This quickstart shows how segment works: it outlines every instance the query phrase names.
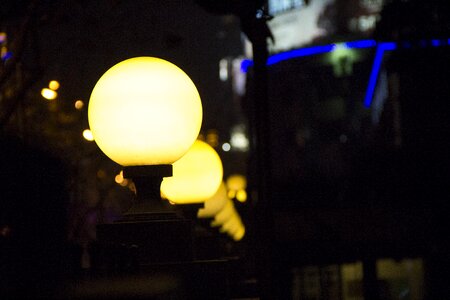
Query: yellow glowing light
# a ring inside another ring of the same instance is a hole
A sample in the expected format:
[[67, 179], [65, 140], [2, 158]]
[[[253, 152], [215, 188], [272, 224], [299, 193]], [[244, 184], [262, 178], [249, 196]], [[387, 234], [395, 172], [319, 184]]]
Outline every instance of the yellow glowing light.
[[187, 152], [199, 134], [202, 120], [202, 107], [199, 94], [194, 84], [185, 72], [173, 64], [162, 59], [151, 57], [136, 57], [121, 62], [112, 67], [99, 79], [92, 92], [89, 103], [88, 116], [90, 127], [101, 150], [114, 161], [123, 166], [145, 165], [172, 164]]
[[74, 105], [77, 110], [81, 110], [84, 106], [84, 102], [81, 100], [77, 100]]
[[50, 89], [55, 91], [58, 90], [59, 86], [60, 88], [60, 83], [58, 81], [54, 80], [53, 80], [49, 82], [49, 87]]
[[233, 202], [229, 198], [223, 209], [215, 215], [214, 219], [211, 223], [212, 228], [213, 227], [217, 227], [222, 225], [233, 217], [233, 215], [237, 214]]
[[247, 181], [245, 176], [238, 174], [233, 174], [229, 176], [226, 181], [227, 188], [230, 190], [239, 191], [237, 190], [245, 189], [247, 185]]
[[233, 174], [228, 177], [226, 181], [227, 188], [228, 190], [228, 194], [231, 199], [235, 198], [239, 201], [244, 203], [247, 199], [247, 194], [245, 190], [245, 189], [247, 185], [247, 181], [245, 176], [238, 174]]
[[86, 129], [83, 132], [83, 137], [88, 141], [94, 141], [94, 137], [91, 131], [92, 130]]
[[222, 233], [227, 233], [231, 234], [237, 231], [241, 224], [241, 221], [239, 216], [236, 212], [236, 214], [234, 214], [225, 222], [224, 222], [219, 230]]
[[244, 237], [245, 233], [245, 227], [242, 225], [237, 232], [232, 235], [234, 236], [232, 236], [235, 241], [239, 241]]
[[211, 130], [209, 130], [206, 137], [206, 142], [213, 147], [217, 147], [219, 143], [219, 138], [217, 130], [213, 129]]
[[57, 98], [57, 92], [48, 88], [44, 88], [41, 90], [41, 94], [45, 99], [49, 100], [53, 100]]
[[124, 179], [123, 175], [123, 171], [119, 171], [121, 172], [115, 176], [115, 182], [119, 184], [123, 183]]
[[235, 198], [236, 194], [236, 191], [234, 190], [228, 190], [227, 194], [230, 199], [231, 199]]
[[173, 164], [173, 176], [164, 178], [161, 185], [161, 191], [169, 200], [177, 204], [194, 203], [199, 203], [204, 202], [215, 194], [221, 184], [223, 175], [223, 168], [221, 160], [218, 154], [213, 148], [203, 141], [197, 140], [183, 157], [182, 157]]
[[204, 208], [199, 209], [197, 215], [200, 218], [211, 218], [215, 216], [218, 212], [222, 210], [227, 202], [228, 199], [226, 193], [226, 188], [224, 183], [222, 182], [219, 187], [215, 194], [210, 198], [206, 200], [204, 204]]
[[7, 54], [8, 50], [9, 49], [5, 46], [2, 46], [0, 49], [0, 57], [2, 58]]
[[123, 171], [119, 171], [121, 172], [115, 176], [115, 182], [124, 187], [128, 186], [129, 182], [129, 180], [123, 177]]
[[245, 202], [247, 199], [247, 194], [245, 190], [241, 189], [236, 192], [236, 199], [240, 202]]
[[236, 234], [241, 230], [244, 226], [240, 220], [239, 221], [239, 222], [235, 224], [236, 225], [227, 232], [229, 236], [233, 238], [234, 239]]

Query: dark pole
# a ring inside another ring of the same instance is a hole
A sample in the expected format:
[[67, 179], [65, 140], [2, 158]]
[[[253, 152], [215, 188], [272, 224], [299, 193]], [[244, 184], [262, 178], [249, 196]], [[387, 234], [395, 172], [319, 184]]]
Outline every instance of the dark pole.
[[376, 259], [372, 257], [367, 257], [363, 262], [363, 294], [365, 300], [380, 300], [380, 293], [379, 289], [377, 276]]
[[[261, 293], [261, 299], [273, 299], [273, 295], [272, 253], [271, 248], [272, 237], [271, 192], [271, 186], [272, 182], [271, 178], [270, 141], [270, 124], [269, 119], [268, 96], [267, 60], [268, 56], [267, 43], [267, 35], [255, 32], [252, 42], [254, 66], [254, 98], [252, 99], [255, 117], [254, 131], [255, 137], [254, 152], [256, 156], [257, 192], [257, 196], [254, 207], [255, 211], [256, 249], [259, 252], [257, 257], [259, 280], [259, 289]], [[255, 18], [255, 28], [261, 28], [265, 24], [258, 24], [266, 21], [261, 18]]]
[[273, 38], [266, 21], [271, 18], [265, 13], [264, 6], [265, 0], [242, 1], [238, 0], [196, 0], [196, 2], [210, 12], [218, 14], [233, 14], [240, 18], [242, 32], [246, 35], [252, 44], [254, 65], [253, 66], [253, 89], [247, 92], [252, 95], [250, 99], [249, 121], [252, 132], [252, 149], [253, 161], [251, 173], [255, 178], [249, 179], [255, 183], [254, 191], [253, 208], [253, 230], [249, 235], [253, 243], [251, 249], [256, 259], [256, 265], [255, 269], [258, 282], [260, 299], [274, 299], [272, 264], [273, 221], [272, 210], [271, 179], [270, 128], [268, 94], [268, 78], [267, 69], [268, 49], [267, 38]]

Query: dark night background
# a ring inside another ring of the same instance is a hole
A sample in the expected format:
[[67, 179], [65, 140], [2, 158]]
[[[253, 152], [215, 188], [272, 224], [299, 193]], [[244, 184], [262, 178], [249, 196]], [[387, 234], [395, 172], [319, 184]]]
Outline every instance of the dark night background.
[[[328, 33], [312, 40], [310, 46], [370, 38], [398, 43], [398, 49], [385, 55], [379, 82], [386, 81], [378, 85], [376, 93], [385, 93], [381, 107], [363, 108], [362, 103], [375, 52], [372, 48], [362, 51], [349, 70], [338, 76], [327, 55], [291, 59], [268, 67], [266, 137], [268, 187], [258, 186], [260, 141], [256, 139], [259, 121], [254, 114], [259, 104], [257, 76], [252, 68], [246, 74], [246, 94], [236, 94], [232, 79], [219, 80], [219, 61], [244, 57], [244, 37], [250, 33], [246, 13], [254, 8], [253, 2], [213, 1], [30, 0], [12, 1], [0, 2], [0, 32], [7, 33], [7, 41], [0, 44], [12, 57], [3, 52], [0, 67], [0, 234], [0, 296], [42, 295], [47, 298], [61, 292], [60, 286], [83, 279], [95, 268], [95, 254], [86, 260], [85, 255], [96, 240], [95, 225], [111, 222], [128, 209], [132, 194], [129, 189], [115, 184], [114, 178], [121, 168], [103, 155], [95, 144], [83, 139], [81, 132], [88, 127], [87, 106], [90, 94], [98, 78], [113, 65], [127, 58], [138, 56], [156, 56], [175, 63], [192, 78], [202, 98], [204, 116], [201, 134], [218, 152], [224, 163], [225, 176], [244, 172], [248, 179], [248, 202], [235, 203], [248, 229], [243, 242], [236, 243], [220, 238], [221, 253], [233, 257], [233, 270], [219, 274], [226, 279], [226, 290], [217, 299], [345, 299], [343, 287], [334, 288], [327, 267], [363, 262], [363, 278], [354, 289], [355, 299], [398, 299], [380, 291], [383, 283], [376, 273], [377, 260], [388, 258], [399, 262], [406, 259], [420, 259], [423, 264], [423, 300], [445, 299], [449, 296], [450, 245], [449, 241], [450, 115], [450, 55], [448, 42], [450, 37], [450, 5], [442, 1], [385, 1], [374, 31], [356, 33], [347, 27], [349, 20], [367, 13], [367, 7], [380, 1], [331, 1], [316, 22]], [[158, 284], [175, 299], [181, 299], [201, 285], [192, 280], [177, 287], [175, 279], [155, 276], [151, 286], [136, 279], [143, 295], [133, 295], [140, 300]], [[231, 128], [244, 124], [251, 144], [249, 152], [226, 152], [219, 146], [230, 140]], [[308, 295], [306, 269], [311, 266], [320, 270], [318, 295]], [[56, 101], [49, 102], [40, 97], [40, 90], [55, 78], [61, 84]], [[121, 297], [110, 292], [102, 294], [86, 280], [83, 287], [93, 292], [89, 296]], [[271, 192], [264, 202], [262, 213], [257, 193], [262, 190]], [[443, 40], [441, 47], [425, 47], [422, 41]], [[77, 111], [73, 105], [76, 99], [84, 100], [85, 108]], [[125, 289], [130, 282], [124, 281], [114, 291]], [[261, 214], [268, 219], [261, 223]]]

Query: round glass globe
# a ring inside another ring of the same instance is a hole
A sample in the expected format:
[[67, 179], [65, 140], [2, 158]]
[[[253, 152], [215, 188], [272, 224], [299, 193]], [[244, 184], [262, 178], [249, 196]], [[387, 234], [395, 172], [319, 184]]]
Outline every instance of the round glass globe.
[[239, 241], [244, 237], [245, 233], [245, 228], [246, 227], [242, 226], [237, 230], [238, 231], [232, 234], [234, 235], [232, 236], [235, 242]]
[[203, 141], [197, 140], [183, 157], [182, 157], [173, 164], [173, 176], [164, 178], [161, 185], [161, 191], [167, 199], [176, 204], [202, 203], [213, 196], [218, 189], [222, 181], [223, 175], [223, 168], [221, 160], [216, 151], [209, 145]]
[[136, 57], [121, 62], [113, 66], [99, 79], [92, 92], [89, 103], [88, 112], [89, 125], [98, 146], [109, 158], [123, 166], [130, 166], [171, 164], [185, 154], [197, 137], [202, 123], [202, 107], [199, 94], [194, 84], [185, 72], [175, 65], [163, 59], [152, 57]]
[[246, 177], [240, 174], [231, 174], [226, 180], [226, 184], [228, 189], [236, 191], [243, 189], [246, 189], [247, 183]]

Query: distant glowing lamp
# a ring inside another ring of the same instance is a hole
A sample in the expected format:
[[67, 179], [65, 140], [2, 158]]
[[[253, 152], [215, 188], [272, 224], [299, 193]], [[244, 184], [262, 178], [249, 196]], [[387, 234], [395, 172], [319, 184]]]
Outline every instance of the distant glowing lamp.
[[246, 186], [247, 188], [247, 181], [245, 176], [238, 174], [235, 174], [231, 175], [227, 178], [226, 183], [228, 191], [228, 196], [231, 198], [235, 198], [240, 202], [245, 202], [247, 199]]
[[121, 172], [115, 176], [115, 182], [124, 187], [126, 187], [129, 183], [129, 181], [123, 177], [123, 171], [119, 171]]
[[246, 202], [247, 198], [247, 192], [243, 189], [237, 191], [235, 196], [236, 200], [238, 200], [240, 202]]
[[246, 177], [240, 174], [232, 174], [227, 178], [226, 183], [228, 189], [237, 191], [241, 189], [245, 189], [247, 185], [247, 182]]
[[222, 182], [219, 187], [215, 194], [204, 202], [204, 208], [199, 209], [197, 215], [200, 218], [213, 218], [216, 214], [222, 210], [227, 202], [227, 197], [225, 184]]
[[123, 175], [123, 171], [120, 172], [120, 173], [115, 176], [115, 182], [119, 184], [121, 184], [124, 180]]
[[92, 130], [86, 129], [85, 129], [82, 134], [84, 138], [88, 141], [94, 141], [94, 137], [91, 131]]
[[201, 126], [202, 118], [202, 107], [199, 94], [194, 84], [185, 72], [173, 64], [162, 59], [151, 57], [136, 57], [120, 62], [108, 70], [99, 80], [93, 89], [89, 103], [88, 116], [90, 127], [101, 150], [114, 161], [123, 166], [167, 165], [173, 163], [186, 153], [197, 137]]
[[245, 233], [245, 226], [241, 226], [243, 227], [240, 227], [237, 231], [233, 233], [233, 238], [235, 241], [239, 241], [244, 237]]
[[173, 176], [164, 178], [161, 185], [161, 191], [170, 201], [176, 204], [182, 204], [203, 203], [214, 195], [219, 188], [222, 181], [223, 173], [223, 168], [221, 160], [216, 151], [209, 145], [203, 141], [197, 140], [192, 146], [187, 153], [173, 164]]
[[60, 83], [58, 82], [59, 81], [53, 80], [49, 82], [49, 87], [50, 89], [55, 91], [59, 89], [60, 85]]
[[245, 228], [239, 215], [235, 208], [232, 200], [227, 198], [227, 202], [221, 211], [216, 214], [213, 221], [211, 223], [211, 227], [220, 227], [219, 230], [222, 233], [227, 233], [233, 240], [238, 241], [242, 239], [245, 233]]
[[76, 100], [74, 105], [77, 110], [81, 110], [84, 106], [84, 102], [81, 100]]
[[217, 227], [221, 226], [235, 215], [237, 214], [237, 212], [231, 199], [227, 199], [227, 202], [221, 211], [216, 214], [213, 221], [211, 222], [211, 226], [213, 227]]
[[220, 232], [225, 233], [229, 233], [231, 234], [237, 231], [240, 226], [241, 221], [239, 215], [237, 214], [233, 214], [221, 227], [219, 230]]
[[245, 233], [245, 227], [242, 222], [239, 216], [237, 216], [232, 218], [224, 224], [222, 226], [220, 230], [220, 231], [228, 234], [233, 240], [238, 241], [242, 239], [244, 237]]
[[41, 95], [46, 99], [49, 100], [53, 100], [57, 98], [57, 92], [51, 89], [47, 88], [43, 88], [41, 91]]

